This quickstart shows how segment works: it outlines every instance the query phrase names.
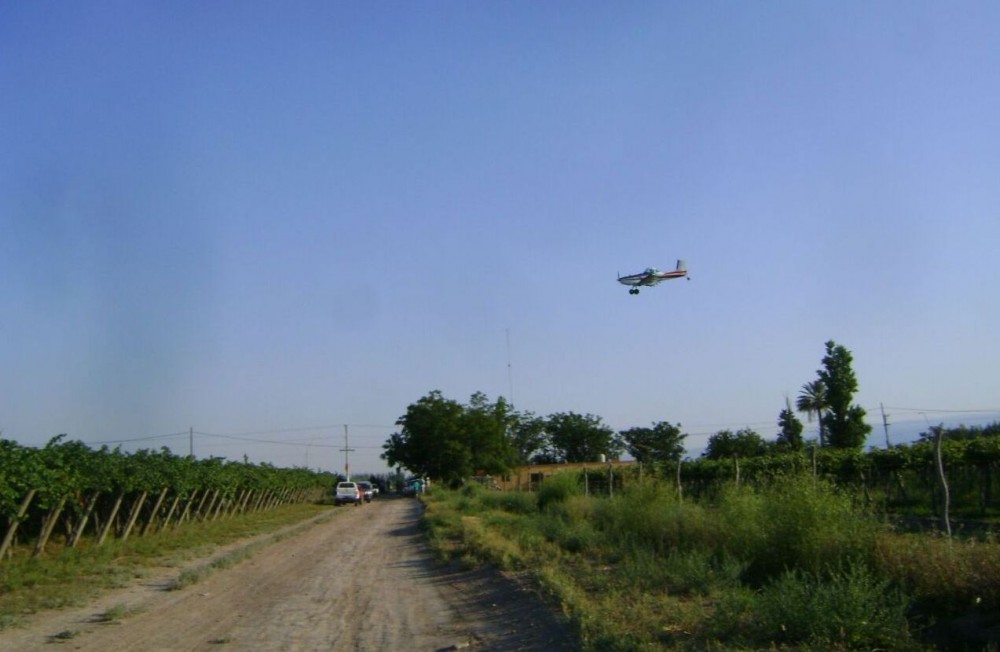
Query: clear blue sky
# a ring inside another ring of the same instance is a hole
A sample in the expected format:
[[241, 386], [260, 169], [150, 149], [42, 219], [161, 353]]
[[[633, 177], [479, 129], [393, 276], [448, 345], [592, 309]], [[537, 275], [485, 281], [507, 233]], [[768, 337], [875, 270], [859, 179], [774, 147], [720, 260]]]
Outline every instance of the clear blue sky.
[[[878, 405], [889, 406], [891, 439], [911, 438], [929, 423], [980, 425], [1000, 418], [1000, 255], [1000, 4], [993, 2], [381, 2], [121, 2], [7, 2], [0, 12], [0, 432], [22, 444], [41, 445], [53, 436], [187, 452], [192, 427], [196, 454], [343, 470], [344, 423], [349, 425], [353, 470], [382, 472], [381, 446], [408, 405], [435, 389], [463, 403], [477, 390], [543, 416], [566, 411], [596, 414], [614, 429], [681, 422], [693, 456], [715, 430], [750, 427], [773, 439], [778, 413], [816, 374], [829, 338], [851, 350], [875, 445], [885, 445]], [[692, 281], [671, 281], [631, 297], [615, 276], [686, 258]]]

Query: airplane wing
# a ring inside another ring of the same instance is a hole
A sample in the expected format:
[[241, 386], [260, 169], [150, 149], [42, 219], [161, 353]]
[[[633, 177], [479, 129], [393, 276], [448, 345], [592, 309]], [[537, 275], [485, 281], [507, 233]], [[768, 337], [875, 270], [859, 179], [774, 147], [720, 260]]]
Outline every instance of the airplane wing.
[[649, 274], [632, 274], [634, 275], [621, 276], [617, 279], [620, 283], [633, 286], [648, 284]]

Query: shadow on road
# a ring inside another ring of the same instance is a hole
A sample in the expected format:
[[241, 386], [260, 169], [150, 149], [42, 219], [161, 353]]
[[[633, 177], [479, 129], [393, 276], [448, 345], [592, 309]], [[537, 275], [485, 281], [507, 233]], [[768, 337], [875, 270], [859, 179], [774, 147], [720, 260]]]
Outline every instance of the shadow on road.
[[487, 650], [499, 652], [512, 650], [546, 652], [580, 650], [580, 643], [567, 619], [552, 605], [545, 603], [542, 598], [518, 581], [489, 566], [469, 570], [463, 569], [456, 561], [445, 565], [434, 560], [419, 523], [424, 506], [417, 501], [413, 501], [413, 508], [406, 510], [406, 519], [390, 532], [391, 536], [407, 537], [411, 539], [407, 544], [417, 546], [422, 551], [417, 559], [399, 563], [421, 580], [433, 583], [448, 597], [453, 607], [474, 632], [474, 640], [461, 642], [477, 652]]

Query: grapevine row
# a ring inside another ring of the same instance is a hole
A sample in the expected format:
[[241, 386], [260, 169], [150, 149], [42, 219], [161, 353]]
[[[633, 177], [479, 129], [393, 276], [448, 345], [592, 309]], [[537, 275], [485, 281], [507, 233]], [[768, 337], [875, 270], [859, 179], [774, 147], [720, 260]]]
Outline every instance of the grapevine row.
[[88, 534], [100, 546], [110, 537], [125, 539], [135, 533], [143, 535], [187, 522], [211, 520], [235, 514], [272, 508], [279, 505], [318, 499], [329, 492], [335, 480], [334, 475], [302, 469], [282, 469], [270, 465], [233, 462], [219, 458], [197, 459], [172, 454], [168, 449], [127, 453], [105, 447], [93, 449], [80, 441], [65, 441], [61, 435], [42, 448], [27, 447], [0, 438], [0, 560], [10, 553], [15, 542], [33, 542], [33, 554], [41, 554], [54, 536], [62, 535], [65, 546], [74, 547]]
[[[812, 472], [840, 486], [857, 490], [868, 502], [877, 501], [887, 512], [918, 512], [933, 513], [942, 499], [937, 472], [934, 445], [930, 440], [866, 452], [834, 449], [808, 449], [800, 452], [733, 459], [685, 461], [679, 474], [687, 491], [699, 494], [709, 492], [722, 481], [766, 482], [776, 476], [801, 472]], [[942, 441], [942, 461], [951, 489], [951, 501], [962, 514], [969, 517], [994, 517], [1000, 514], [1000, 436], [968, 438]]]

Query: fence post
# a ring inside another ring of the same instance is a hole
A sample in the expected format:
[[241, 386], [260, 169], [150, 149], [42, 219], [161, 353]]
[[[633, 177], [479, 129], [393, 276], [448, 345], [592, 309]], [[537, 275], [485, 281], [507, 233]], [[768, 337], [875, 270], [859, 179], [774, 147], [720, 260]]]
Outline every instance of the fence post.
[[677, 471], [676, 476], [678, 497], [678, 501], [681, 502], [683, 498], [682, 493], [681, 472], [682, 464], [682, 460], [678, 458], [677, 465]]
[[951, 538], [951, 531], [949, 513], [950, 494], [946, 476], [944, 471], [942, 449], [943, 427], [938, 427], [936, 434], [936, 460], [938, 472], [943, 494], [942, 518], [945, 531], [947, 536]]
[[91, 517], [100, 495], [100, 491], [96, 491], [89, 498], [85, 511], [78, 525], [73, 532], [70, 537], [67, 547], [72, 548], [76, 547]]
[[36, 489], [30, 489], [23, 499], [19, 507], [16, 515], [11, 521], [3, 540], [0, 544], [0, 560], [2, 560], [5, 554], [9, 551], [17, 529], [36, 493]]
[[57, 523], [67, 500], [67, 496], [63, 496], [54, 509], [51, 509], [43, 521], [42, 528], [34, 549], [33, 555], [37, 556], [42, 554], [49, 538]]

